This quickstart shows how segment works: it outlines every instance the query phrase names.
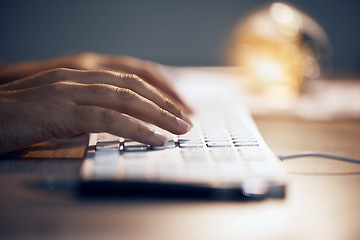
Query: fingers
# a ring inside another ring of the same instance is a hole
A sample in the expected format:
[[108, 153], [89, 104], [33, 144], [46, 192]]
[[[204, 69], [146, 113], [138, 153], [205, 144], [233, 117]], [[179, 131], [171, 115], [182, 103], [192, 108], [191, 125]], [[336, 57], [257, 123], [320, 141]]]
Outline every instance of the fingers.
[[[77, 55], [43, 61], [37, 61], [14, 65], [10, 72], [19, 79], [24, 76], [28, 76], [34, 73], [38, 73], [38, 82], [29, 83], [28, 77], [27, 77], [11, 82], [5, 86], [0, 86], [1, 89], [7, 89], [12, 90], [43, 85], [46, 84], [50, 84], [49, 80], [53, 79], [53, 81], [66, 80], [64, 79], [59, 79], [58, 72], [61, 75], [64, 70], [63, 68], [69, 68], [85, 70], [112, 70], [118, 72], [123, 72], [135, 74], [142, 78], [147, 82], [155, 87], [165, 94], [169, 98], [178, 105], [187, 113], [191, 113], [192, 111], [190, 107], [186, 104], [175, 90], [168, 80], [159, 69], [159, 65], [150, 61], [146, 61], [131, 57], [123, 56], [111, 56], [92, 53], [85, 53]], [[41, 75], [46, 71], [48, 71], [50, 78], [45, 79], [41, 79]], [[29, 84], [36, 84], [29, 87]]]
[[191, 126], [183, 120], [177, 117], [146, 98], [129, 89], [116, 87], [111, 85], [97, 84], [76, 84], [76, 86], [72, 86], [67, 90], [67, 94], [70, 94], [73, 101], [79, 105], [88, 105], [101, 107], [114, 110], [118, 112], [127, 114], [143, 121], [154, 124], [174, 134], [183, 134], [190, 130]]
[[[39, 142], [48, 140], [54, 137], [63, 137], [76, 135], [81, 133], [102, 132], [106, 132], [138, 141], [153, 145], [163, 145], [167, 139], [166, 137], [141, 124], [131, 117], [110, 108], [91, 105], [80, 105], [72, 101], [72, 93], [77, 93], [70, 88], [79, 88], [72, 83], [60, 83], [58, 84], [48, 85], [24, 90], [3, 92], [0, 98], [0, 133], [0, 152], [4, 152], [18, 149]], [[157, 113], [168, 115], [163, 118], [165, 123], [169, 118], [174, 124], [174, 120], [179, 125], [183, 123], [188, 126], [185, 122], [181, 121], [170, 113], [160, 109]], [[180, 134], [184, 133], [184, 127], [179, 126], [179, 129], [174, 129], [173, 131]], [[93, 91], [89, 86], [85, 85], [85, 87]], [[100, 94], [102, 90], [94, 90]], [[154, 104], [154, 108], [160, 108]], [[128, 98], [126, 94], [122, 97]], [[109, 99], [114, 100], [111, 95]]]
[[166, 77], [160, 72], [158, 65], [150, 61], [146, 61], [131, 57], [125, 56], [116, 56], [98, 55], [98, 64], [102, 66], [103, 68], [108, 69], [115, 71], [124, 71], [129, 73], [133, 73], [137, 75], [144, 80], [157, 88], [164, 93], [170, 98], [182, 106], [183, 110], [187, 113], [192, 113], [192, 109], [186, 104], [175, 90]]
[[130, 74], [130, 75], [119, 74], [115, 72], [107, 71], [86, 71], [66, 69], [55, 69], [53, 70], [41, 73], [16, 81], [1, 87], [2, 90], [15, 90], [31, 88], [59, 82], [62, 81], [68, 81], [86, 84], [107, 84], [123, 88], [127, 88], [148, 99], [167, 111], [184, 120], [191, 124], [188, 117], [183, 114], [179, 106], [178, 106], [172, 101], [166, 97], [158, 90], [135, 75]]
[[[190, 122], [175, 103], [167, 98], [158, 90], [134, 75], [124, 75], [109, 71], [87, 71], [63, 69], [57, 69], [28, 77], [9, 85], [2, 86], [4, 91], [16, 94], [15, 99], [22, 99], [22, 104], [28, 104], [23, 108], [35, 113], [31, 122], [38, 120], [38, 124], [28, 124], [30, 129], [45, 129], [45, 133], [51, 133], [54, 137], [77, 134], [83, 132], [100, 132], [104, 131], [121, 136], [154, 145], [162, 145], [166, 138], [134, 120], [133, 117], [156, 125], [175, 134], [184, 134], [192, 127], [186, 121]], [[50, 136], [37, 137], [32, 139], [45, 140]], [[26, 117], [21, 117], [26, 121], [30, 120]], [[78, 108], [75, 112], [69, 109]]]
[[116, 72], [106, 71], [89, 71], [85, 72], [73, 71], [77, 76], [74, 78], [76, 82], [86, 84], [96, 84], [101, 83], [128, 89], [148, 99], [167, 111], [182, 119], [187, 119], [183, 114], [180, 108], [175, 103], [165, 96], [158, 90], [135, 75], [131, 74], [123, 75], [125, 74], [117, 74]]
[[113, 110], [98, 107], [90, 106], [78, 106], [74, 118], [74, 122], [79, 132], [94, 132], [94, 128], [98, 132], [106, 132], [127, 138], [130, 138], [137, 141], [152, 145], [159, 146], [163, 145], [167, 141], [166, 137], [154, 131], [146, 126], [141, 124], [133, 119], [127, 116]]
[[175, 103], [186, 113], [191, 113], [192, 111], [190, 107], [184, 102], [165, 76], [160, 72], [158, 65], [150, 61], [146, 61], [131, 57], [123, 56], [112, 56], [88, 53], [68, 57], [56, 59], [45, 62], [42, 67], [38, 67], [38, 69], [55, 69], [47, 71], [47, 76], [43, 76], [44, 71], [37, 75], [39, 78], [34, 82], [27, 81], [28, 77], [10, 83], [5, 86], [1, 86], [1, 88], [12, 90], [29, 87], [38, 86], [66, 79], [62, 79], [71, 70], [62, 68], [63, 67], [72, 67], [76, 69], [89, 70], [112, 70], [118, 72], [125, 72], [135, 74], [159, 90]]

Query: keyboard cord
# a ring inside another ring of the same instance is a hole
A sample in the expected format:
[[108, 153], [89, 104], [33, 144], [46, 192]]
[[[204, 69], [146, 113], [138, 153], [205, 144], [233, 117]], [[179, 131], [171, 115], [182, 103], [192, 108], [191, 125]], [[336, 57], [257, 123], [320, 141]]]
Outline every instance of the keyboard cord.
[[284, 160], [296, 158], [307, 157], [319, 157], [333, 159], [349, 162], [358, 163], [360, 163], [360, 159], [351, 158], [337, 155], [331, 154], [319, 153], [311, 152], [307, 152], [309, 153], [304, 153], [289, 155], [278, 155], [278, 157], [280, 160]]

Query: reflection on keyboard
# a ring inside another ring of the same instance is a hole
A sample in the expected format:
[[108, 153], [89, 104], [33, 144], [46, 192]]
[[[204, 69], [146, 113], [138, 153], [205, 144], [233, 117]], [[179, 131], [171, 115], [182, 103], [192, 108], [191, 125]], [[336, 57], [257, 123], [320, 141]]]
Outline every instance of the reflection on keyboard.
[[186, 134], [181, 136], [171, 135], [169, 141], [163, 146], [152, 146], [104, 133], [97, 134], [92, 136], [88, 153], [82, 168], [82, 184], [90, 191], [94, 189], [94, 183], [109, 189], [109, 186], [115, 186], [112, 191], [123, 191], [126, 185], [130, 185], [132, 190], [143, 191], [151, 189], [151, 193], [160, 192], [173, 194], [175, 189], [180, 189], [184, 192], [191, 191], [215, 190], [222, 192], [228, 190], [241, 192], [243, 195], [260, 196], [268, 194], [272, 186], [282, 186], [281, 174], [282, 170], [278, 161], [266, 145], [252, 121], [251, 116], [238, 111], [237, 114], [230, 113], [214, 114], [208, 112], [197, 116], [193, 119], [194, 125], [193, 129]]

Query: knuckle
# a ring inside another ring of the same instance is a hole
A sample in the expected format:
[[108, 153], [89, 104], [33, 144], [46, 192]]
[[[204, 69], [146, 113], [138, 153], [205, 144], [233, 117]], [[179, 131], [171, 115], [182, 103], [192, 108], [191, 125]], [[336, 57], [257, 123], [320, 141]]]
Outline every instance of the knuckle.
[[106, 84], [91, 84], [93, 85], [89, 85], [90, 90], [93, 95], [96, 96], [100, 95], [100, 96], [104, 95], [103, 96], [109, 95], [111, 92], [111, 91], [110, 87], [105, 85]]
[[179, 111], [178, 110], [176, 106], [170, 99], [166, 98], [165, 100], [165, 104], [166, 108], [170, 110], [171, 111], [176, 112], [178, 114], [181, 112]]
[[124, 75], [123, 76], [124, 81], [127, 85], [127, 86], [131, 87], [132, 86], [137, 86], [141, 84], [143, 84], [143, 80], [138, 76], [135, 74], [126, 74]]
[[158, 69], [158, 65], [155, 63], [151, 61], [144, 61], [143, 64], [143, 69], [142, 67], [143, 72], [142, 73], [148, 76], [150, 75], [150, 76], [155, 74], [156, 72], [157, 74]]
[[80, 53], [75, 56], [78, 57], [80, 59], [82, 59], [93, 58], [97, 56], [95, 53], [91, 52], [82, 52], [84, 53]]
[[86, 69], [84, 70], [96, 69], [96, 64], [98, 60], [98, 55], [94, 53], [90, 52], [83, 52], [85, 53], [81, 53], [75, 56], [75, 65], [77, 69]]
[[72, 85], [68, 82], [57, 82], [50, 85], [50, 87], [51, 91], [50, 89], [49, 94], [61, 94], [65, 93], [69, 91], [69, 85]]
[[134, 74], [130, 74], [130, 75], [126, 77], [126, 83], [128, 87], [132, 87], [134, 88], [141, 87], [144, 83], [144, 82], [141, 78]]
[[135, 132], [140, 135], [142, 135], [144, 131], [143, 132], [143, 128], [141, 124], [137, 122], [135, 128]]
[[131, 90], [123, 88], [118, 88], [117, 87], [116, 92], [119, 98], [123, 101], [129, 101], [133, 100], [136, 96], [136, 93]]
[[152, 71], [157, 68], [157, 64], [153, 63], [155, 62], [149, 61], [144, 61], [144, 69], [148, 71]]
[[166, 119], [170, 117], [170, 113], [165, 110], [160, 110], [160, 118], [162, 119]]
[[51, 70], [47, 73], [49, 77], [57, 79], [61, 79], [68, 78], [69, 76], [69, 72], [70, 74], [71, 70], [66, 68], [56, 68]]
[[135, 128], [133, 132], [136, 133], [137, 136], [143, 138], [147, 138], [151, 137], [152, 133], [152, 131], [151, 131], [146, 127], [145, 126], [138, 122], [136, 122]]
[[161, 109], [160, 109], [158, 113], [158, 118], [157, 116], [154, 120], [154, 124], [156, 125], [163, 124], [165, 122], [170, 122], [171, 120], [170, 121], [171, 117], [171, 114], [165, 110]]

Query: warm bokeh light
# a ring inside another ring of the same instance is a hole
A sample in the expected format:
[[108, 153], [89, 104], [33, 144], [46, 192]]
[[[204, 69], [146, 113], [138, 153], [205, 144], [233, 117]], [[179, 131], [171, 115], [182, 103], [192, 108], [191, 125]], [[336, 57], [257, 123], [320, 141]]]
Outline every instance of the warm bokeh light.
[[277, 96], [281, 95], [291, 97], [297, 96], [301, 89], [304, 80], [308, 78], [318, 78], [321, 72], [320, 62], [324, 60], [328, 63], [331, 56], [331, 48], [325, 33], [319, 25], [311, 18], [294, 7], [284, 3], [275, 2], [251, 13], [237, 25], [234, 34], [233, 44], [230, 49], [230, 60], [232, 65], [241, 66], [248, 80], [247, 85], [252, 91], [263, 94]]

